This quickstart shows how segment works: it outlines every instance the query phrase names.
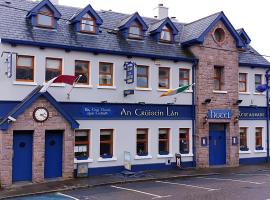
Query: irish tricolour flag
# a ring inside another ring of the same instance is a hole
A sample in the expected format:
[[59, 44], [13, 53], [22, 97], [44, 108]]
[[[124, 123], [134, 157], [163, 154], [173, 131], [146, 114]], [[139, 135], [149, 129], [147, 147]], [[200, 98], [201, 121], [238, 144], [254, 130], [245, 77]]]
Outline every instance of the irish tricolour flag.
[[161, 97], [165, 96], [169, 96], [184, 92], [185, 91], [190, 87], [196, 83], [193, 83], [193, 84], [181, 86], [181, 87], [175, 89], [171, 89], [160, 95]]

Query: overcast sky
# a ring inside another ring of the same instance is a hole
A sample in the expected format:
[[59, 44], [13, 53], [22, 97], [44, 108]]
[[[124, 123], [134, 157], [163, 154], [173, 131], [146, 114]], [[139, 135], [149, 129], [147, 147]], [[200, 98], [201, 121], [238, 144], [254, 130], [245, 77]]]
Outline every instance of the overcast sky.
[[[259, 53], [270, 56], [270, 42], [269, 38], [270, 34], [270, 0], [59, 0], [60, 4], [78, 7], [84, 7], [89, 4], [96, 10], [108, 10], [110, 9], [117, 12], [131, 14], [138, 11], [141, 16], [153, 17], [154, 15], [153, 9], [160, 3], [169, 8], [169, 17], [176, 17], [178, 21], [187, 23], [220, 11], [224, 11], [225, 14], [236, 29], [243, 27], [251, 39], [251, 44]], [[266, 59], [270, 61], [270, 57]]]

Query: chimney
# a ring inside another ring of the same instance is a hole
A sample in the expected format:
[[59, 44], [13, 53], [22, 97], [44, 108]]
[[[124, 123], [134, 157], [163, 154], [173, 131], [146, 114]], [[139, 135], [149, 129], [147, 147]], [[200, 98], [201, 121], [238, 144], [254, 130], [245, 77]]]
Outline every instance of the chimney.
[[168, 8], [163, 6], [163, 4], [158, 4], [158, 7], [154, 8], [154, 16], [157, 16], [158, 20], [159, 18], [160, 20], [165, 18], [168, 17]]

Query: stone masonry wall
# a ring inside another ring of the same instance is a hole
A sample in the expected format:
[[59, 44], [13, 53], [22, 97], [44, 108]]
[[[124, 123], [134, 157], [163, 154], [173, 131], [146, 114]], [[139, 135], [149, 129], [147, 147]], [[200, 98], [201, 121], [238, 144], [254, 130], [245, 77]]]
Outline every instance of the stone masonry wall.
[[[73, 177], [74, 152], [74, 131], [71, 129], [69, 124], [55, 108], [44, 98], [40, 98], [35, 102], [22, 114], [17, 118], [16, 122], [12, 122], [12, 123], [7, 131], [0, 132], [0, 177], [1, 187], [7, 187], [11, 186], [12, 182], [12, 165], [13, 143], [13, 131], [20, 130], [34, 130], [33, 139], [33, 149], [32, 172], [32, 181], [35, 183], [39, 183], [44, 181], [44, 169], [45, 147], [45, 130], [59, 130], [63, 131], [63, 160], [62, 179], [69, 179]], [[49, 119], [43, 123], [37, 123], [33, 118], [33, 112], [36, 108], [41, 106], [47, 108], [49, 112]]]
[[[209, 123], [226, 123], [226, 164], [229, 166], [235, 166], [239, 165], [239, 149], [238, 145], [232, 146], [232, 136], [237, 136], [239, 139], [239, 127], [238, 123], [235, 123], [235, 118], [238, 117], [239, 110], [238, 106], [234, 104], [238, 98], [238, 53], [234, 39], [221, 21], [208, 33], [208, 34], [205, 38], [204, 44], [190, 47], [191, 51], [199, 60], [196, 70], [196, 144], [196, 156], [197, 166], [203, 168], [209, 166], [209, 154], [208, 147], [201, 147], [201, 137], [205, 137], [209, 138]], [[231, 120], [214, 120], [208, 119], [208, 122], [204, 124], [204, 117], [207, 116], [208, 109], [227, 109], [232, 110], [233, 114]], [[224, 71], [223, 69], [224, 84], [222, 90], [227, 92], [221, 93], [217, 93], [213, 92], [214, 88], [214, 66], [224, 66]], [[213, 32], [218, 27], [222, 28], [225, 32], [226, 37], [224, 43], [219, 43], [214, 40]], [[201, 104], [208, 98], [212, 99], [211, 103], [205, 105]], [[228, 49], [233, 51], [219, 50], [221, 49]], [[206, 48], [201, 46], [212, 47], [210, 48]]]

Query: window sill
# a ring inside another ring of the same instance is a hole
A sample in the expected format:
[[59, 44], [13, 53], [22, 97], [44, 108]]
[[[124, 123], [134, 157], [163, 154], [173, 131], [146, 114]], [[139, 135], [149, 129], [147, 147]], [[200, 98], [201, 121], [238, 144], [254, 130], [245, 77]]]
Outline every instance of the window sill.
[[141, 156], [135, 155], [134, 160], [139, 160], [148, 159], [152, 159], [152, 156], [150, 155], [145, 156]]
[[74, 162], [75, 164], [80, 163], [92, 163], [93, 161], [94, 160], [90, 158], [83, 160], [78, 160], [75, 158], [74, 157]]
[[193, 90], [187, 90], [184, 92], [189, 93], [193, 93]]
[[115, 157], [109, 158], [105, 158], [99, 157], [98, 160], [100, 162], [106, 162], [115, 161], [118, 159]]
[[227, 94], [228, 92], [227, 91], [217, 90], [213, 90], [213, 93], [220, 94]]
[[268, 151], [264, 150], [254, 150], [255, 153], [266, 153]]
[[39, 85], [35, 82], [26, 82], [14, 81], [13, 84], [16, 85], [25, 85], [32, 86], [36, 86]]
[[116, 87], [114, 86], [99, 86], [98, 84], [97, 88], [100, 89], [105, 89], [116, 90]]
[[164, 92], [166, 92], [170, 90], [171, 89], [157, 89], [157, 91]]
[[181, 154], [181, 157], [193, 157], [194, 156], [193, 153], [188, 153], [190, 154]]
[[77, 84], [73, 87], [76, 88], [93, 88], [93, 85], [85, 85], [81, 84]]
[[246, 151], [241, 151], [240, 149], [239, 154], [250, 154], [252, 152], [250, 150]]
[[252, 94], [256, 95], [263, 96], [267, 95], [264, 93], [260, 93], [255, 92]]
[[140, 88], [136, 87], [135, 90], [140, 91], [152, 91], [152, 88]]
[[239, 92], [239, 94], [246, 95], [250, 95], [250, 92]]
[[158, 154], [157, 157], [158, 158], [173, 158], [173, 155], [172, 154], [162, 155]]

